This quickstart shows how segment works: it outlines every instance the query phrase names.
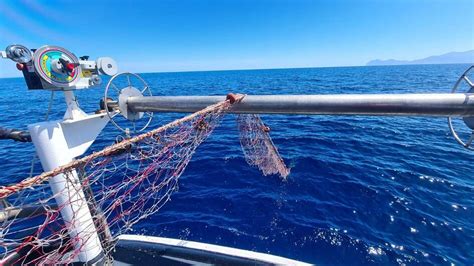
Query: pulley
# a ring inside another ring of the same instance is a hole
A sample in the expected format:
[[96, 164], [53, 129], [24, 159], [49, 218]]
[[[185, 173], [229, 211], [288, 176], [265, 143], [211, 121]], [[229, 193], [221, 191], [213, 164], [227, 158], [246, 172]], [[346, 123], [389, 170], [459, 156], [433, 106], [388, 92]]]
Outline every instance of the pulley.
[[32, 54], [30, 50], [24, 46], [22, 45], [10, 45], [5, 49], [6, 55], [7, 57], [12, 60], [16, 62], [21, 64], [30, 62], [32, 59]]
[[[450, 131], [457, 142], [466, 148], [470, 150], [474, 150], [472, 143], [474, 140], [474, 116], [463, 116], [462, 119], [464, 123], [470, 130], [470, 135], [466, 141], [462, 140], [455, 128], [452, 117], [448, 117], [448, 124]], [[474, 84], [472, 80], [468, 76], [473, 73], [474, 66], [472, 66], [466, 70], [457, 81], [454, 86], [451, 92], [454, 93], [458, 93], [458, 91], [462, 85], [467, 86], [467, 93], [474, 93]], [[466, 102], [470, 99], [466, 98]]]
[[[135, 132], [139, 132], [143, 131], [148, 127], [152, 120], [153, 116], [153, 112], [132, 112], [128, 110], [127, 101], [129, 97], [140, 96], [152, 96], [151, 90], [147, 84], [139, 75], [133, 73], [125, 72], [113, 76], [106, 85], [104, 96], [105, 108], [104, 108], [113, 125], [128, 135], [130, 131]], [[118, 121], [116, 114], [118, 112], [125, 118], [132, 123], [132, 128], [121, 126], [122, 123]], [[137, 124], [140, 119], [144, 118], [139, 126]]]

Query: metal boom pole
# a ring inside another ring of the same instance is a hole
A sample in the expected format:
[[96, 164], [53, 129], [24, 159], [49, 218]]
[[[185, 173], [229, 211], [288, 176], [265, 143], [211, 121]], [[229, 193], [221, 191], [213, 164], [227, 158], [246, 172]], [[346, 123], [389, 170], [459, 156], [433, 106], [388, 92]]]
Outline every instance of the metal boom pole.
[[[462, 117], [474, 116], [474, 94], [454, 93], [433, 94], [375, 94], [301, 95], [246, 95], [241, 103], [235, 105], [230, 112], [235, 113], [282, 114], [342, 115], [385, 115], [408, 116], [458, 116]], [[223, 100], [227, 96], [137, 96], [127, 98], [128, 109], [132, 112], [194, 112]]]

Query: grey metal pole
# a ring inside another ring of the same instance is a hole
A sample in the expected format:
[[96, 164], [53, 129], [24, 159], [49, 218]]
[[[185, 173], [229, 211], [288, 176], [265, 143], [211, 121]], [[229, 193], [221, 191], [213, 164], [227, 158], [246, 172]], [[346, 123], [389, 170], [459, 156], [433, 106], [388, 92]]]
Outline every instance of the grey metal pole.
[[[241, 103], [235, 104], [230, 113], [281, 114], [361, 115], [387, 115], [410, 116], [474, 116], [474, 94], [450, 93], [442, 94], [349, 94], [327, 95], [246, 95]], [[214, 103], [224, 100], [227, 96], [153, 96], [151, 97], [129, 97], [127, 101], [128, 109], [133, 112], [194, 112]]]

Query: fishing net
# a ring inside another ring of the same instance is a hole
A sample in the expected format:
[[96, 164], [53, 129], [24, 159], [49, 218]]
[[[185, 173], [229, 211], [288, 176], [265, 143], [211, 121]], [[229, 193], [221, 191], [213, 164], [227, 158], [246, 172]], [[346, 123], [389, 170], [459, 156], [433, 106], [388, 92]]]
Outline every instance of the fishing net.
[[[114, 247], [119, 235], [133, 230], [135, 224], [155, 213], [169, 200], [172, 193], [178, 189], [178, 180], [188, 164], [197, 147], [208, 137], [235, 100], [229, 99], [148, 132], [122, 141], [90, 155], [76, 160], [66, 165], [34, 177], [26, 179], [15, 185], [0, 187], [0, 253], [3, 257], [0, 264], [65, 264], [93, 259], [82, 257], [85, 250], [102, 250], [101, 254], [108, 257]], [[239, 119], [242, 145], [248, 162], [259, 167], [265, 175], [275, 173], [285, 176], [289, 174], [263, 126], [258, 116], [241, 115]], [[271, 168], [271, 162], [279, 164]]]
[[279, 174], [284, 180], [289, 175], [290, 171], [286, 166], [277, 149], [269, 135], [270, 129], [269, 127], [265, 125], [259, 116], [254, 114], [244, 114], [242, 115], [238, 115], [237, 120], [239, 129], [240, 141], [246, 161], [249, 165], [258, 167], [262, 171], [263, 175]]

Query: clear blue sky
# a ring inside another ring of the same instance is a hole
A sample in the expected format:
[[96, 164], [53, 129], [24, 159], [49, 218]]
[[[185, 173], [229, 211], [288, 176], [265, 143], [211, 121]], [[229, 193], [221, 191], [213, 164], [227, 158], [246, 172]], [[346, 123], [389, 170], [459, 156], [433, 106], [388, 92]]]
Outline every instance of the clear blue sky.
[[[12, 43], [20, 43], [32, 48], [50, 44], [66, 47], [77, 55], [89, 55], [93, 58], [100, 56], [110, 56], [117, 60], [121, 71], [148, 72], [266, 68], [363, 65], [371, 59], [415, 59], [448, 52], [474, 49], [474, 0], [422, 1], [409, 0], [313, 1], [284, 0], [264, 1], [256, 0], [178, 1], [55, 1], [0, 0], [0, 49]], [[0, 77], [19, 76], [13, 64], [3, 60], [0, 64]]]

